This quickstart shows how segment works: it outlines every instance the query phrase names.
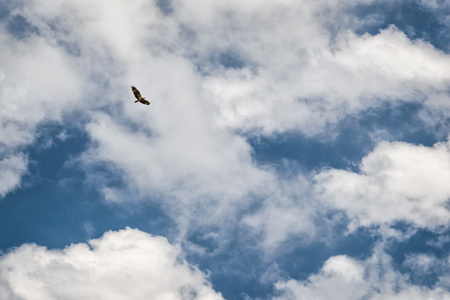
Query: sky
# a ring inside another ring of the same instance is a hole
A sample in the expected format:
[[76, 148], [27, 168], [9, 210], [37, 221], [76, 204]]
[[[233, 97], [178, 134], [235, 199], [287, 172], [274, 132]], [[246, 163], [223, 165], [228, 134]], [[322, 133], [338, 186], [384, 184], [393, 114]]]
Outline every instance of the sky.
[[[450, 0], [224, 0], [94, 0], [0, 0], [0, 299], [231, 299], [306, 299], [450, 299]], [[135, 104], [131, 86], [136, 86], [151, 105]]]

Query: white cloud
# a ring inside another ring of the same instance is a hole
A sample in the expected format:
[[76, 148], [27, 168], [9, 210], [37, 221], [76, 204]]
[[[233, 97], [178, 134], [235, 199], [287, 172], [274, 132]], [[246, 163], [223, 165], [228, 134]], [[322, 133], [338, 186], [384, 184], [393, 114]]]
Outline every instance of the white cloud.
[[[87, 129], [97, 146], [84, 154], [83, 159], [95, 177], [95, 167], [100, 161], [110, 164], [116, 175], [123, 179], [125, 186], [133, 194], [123, 193], [123, 189], [110, 184], [101, 173], [93, 179], [103, 190], [106, 200], [125, 203], [143, 198], [159, 201], [180, 224], [184, 231], [195, 224], [187, 225], [194, 221], [196, 225], [219, 222], [225, 218], [233, 218], [237, 209], [248, 207], [251, 203], [251, 195], [265, 194], [264, 188], [270, 189], [274, 177], [268, 172], [259, 169], [252, 164], [249, 145], [240, 137], [224, 131], [215, 129], [212, 124], [205, 122], [209, 118], [199, 115], [206, 113], [195, 102], [172, 110], [173, 114], [180, 114], [174, 125], [170, 117], [159, 116], [154, 118], [151, 134], [144, 130], [130, 131], [129, 127], [117, 124], [108, 115], [95, 115], [96, 120], [88, 125]], [[156, 103], [152, 111], [147, 111], [151, 116], [158, 114], [159, 107]], [[186, 95], [182, 101], [193, 101]], [[183, 110], [188, 116], [182, 116]], [[144, 122], [141, 128], [146, 127]], [[198, 219], [199, 214], [202, 218]]]
[[9, 192], [14, 189], [20, 186], [20, 179], [22, 175], [26, 172], [27, 168], [28, 159], [23, 155], [17, 154], [19, 155], [12, 155], [4, 157], [0, 160], [0, 198], [5, 196]]
[[[238, 11], [231, 14], [233, 22], [242, 26], [231, 35], [222, 34], [221, 29], [207, 31], [205, 41], [214, 41], [214, 45], [226, 44], [215, 51], [233, 51], [247, 63], [243, 68], [230, 70], [217, 67], [205, 81], [205, 89], [210, 92], [210, 97], [220, 108], [220, 120], [223, 125], [250, 131], [256, 129], [268, 134], [293, 129], [297, 129], [308, 135], [313, 135], [323, 131], [330, 124], [334, 124], [347, 115], [378, 106], [384, 102], [412, 101], [423, 102], [433, 111], [444, 111], [448, 117], [448, 90], [450, 59], [448, 55], [420, 40], [412, 41], [402, 32], [394, 27], [390, 27], [373, 36], [369, 35], [359, 36], [344, 28], [334, 37], [327, 31], [325, 22], [316, 16], [321, 10], [311, 12], [295, 6], [280, 5], [273, 9], [254, 12]], [[220, 15], [216, 17], [225, 24], [230, 21], [230, 15], [224, 15], [221, 20]], [[209, 35], [225, 36], [225, 40], [217, 41]], [[345, 17], [342, 12], [334, 17]], [[238, 22], [250, 19], [252, 23]], [[286, 28], [302, 28], [298, 30], [290, 30]]]
[[[4, 31], [0, 29], [0, 41], [9, 46], [2, 49], [2, 60], [0, 64], [0, 70], [3, 74], [1, 89], [1, 106], [0, 113], [2, 117], [2, 123], [7, 129], [12, 127], [19, 132], [11, 132], [11, 137], [6, 139], [7, 134], [1, 135], [2, 141], [9, 146], [13, 146], [29, 142], [29, 131], [33, 130], [36, 124], [43, 121], [47, 118], [59, 120], [62, 112], [72, 109], [82, 93], [81, 81], [74, 69], [73, 61], [69, 55], [46, 39], [34, 36], [27, 39], [17, 40]], [[8, 127], [8, 124], [14, 124], [15, 126]]]
[[[152, 49], [150, 43], [157, 43], [159, 47], [164, 45], [164, 40], [171, 36], [170, 27], [167, 23], [168, 19], [164, 19], [153, 1], [138, 0], [131, 3], [121, 0], [89, 2], [85, 0], [79, 1], [49, 1], [44, 3], [34, 0], [25, 1], [23, 7], [18, 8], [17, 12], [25, 15], [33, 24], [37, 25], [47, 39], [62, 42], [72, 50], [79, 50], [80, 60], [89, 61], [90, 65], [82, 65], [86, 69], [100, 68], [96, 71], [106, 70], [117, 71], [124, 67], [123, 63], [141, 62], [143, 54]], [[121, 76], [110, 73], [107, 77]]]
[[432, 147], [418, 146], [400, 142], [382, 142], [369, 154], [363, 158], [359, 173], [333, 169], [322, 172], [315, 177], [315, 186], [324, 201], [332, 207], [344, 210], [353, 222], [353, 226], [390, 225], [399, 221], [404, 221], [418, 227], [433, 229], [449, 225], [450, 213], [448, 206], [450, 197], [450, 146], [450, 142], [437, 143]]
[[43, 247], [32, 244], [25, 244], [9, 253], [0, 257], [0, 297], [5, 300], [12, 299], [168, 299], [223, 299], [220, 294], [214, 291], [203, 274], [194, 266], [190, 265], [180, 257], [181, 251], [179, 247], [171, 244], [163, 237], [153, 236], [134, 229], [127, 228], [116, 232], [108, 232], [98, 239], [90, 240], [88, 244], [73, 244], [62, 250], [49, 250]]
[[438, 287], [431, 288], [415, 285], [411, 283], [406, 275], [400, 273], [393, 268], [391, 260], [387, 255], [380, 251], [376, 251], [372, 256], [365, 260], [357, 260], [344, 255], [334, 256], [328, 259], [318, 273], [311, 275], [305, 280], [296, 280], [280, 281], [275, 285], [281, 295], [275, 298], [279, 300], [290, 299], [314, 299], [318, 300], [323, 299], [361, 300], [390, 299], [394, 300], [407, 299], [450, 299], [450, 293], [445, 289]]
[[317, 224], [314, 220], [320, 215], [319, 209], [316, 201], [312, 200], [310, 184], [305, 178], [299, 176], [291, 180], [278, 180], [279, 186], [275, 186], [271, 192], [261, 202], [261, 207], [256, 211], [251, 214], [246, 215], [242, 220], [243, 224], [247, 225], [254, 233], [259, 235], [261, 246], [268, 252], [277, 250], [281, 243], [294, 236], [298, 237], [302, 237], [305, 242], [309, 242], [313, 239], [320, 238], [316, 235], [318, 228]]

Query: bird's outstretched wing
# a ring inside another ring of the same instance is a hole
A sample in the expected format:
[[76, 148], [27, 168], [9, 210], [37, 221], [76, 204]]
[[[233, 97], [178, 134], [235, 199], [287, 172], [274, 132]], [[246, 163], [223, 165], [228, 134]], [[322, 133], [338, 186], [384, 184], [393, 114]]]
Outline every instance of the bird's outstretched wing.
[[134, 94], [134, 95], [138, 101], [141, 101], [143, 99], [140, 93], [137, 89], [136, 87], [132, 86], [131, 85], [132, 90]]
[[150, 102], [146, 100], [143, 98], [141, 99], [143, 100], [138, 101], [141, 103], [146, 105], [150, 105]]

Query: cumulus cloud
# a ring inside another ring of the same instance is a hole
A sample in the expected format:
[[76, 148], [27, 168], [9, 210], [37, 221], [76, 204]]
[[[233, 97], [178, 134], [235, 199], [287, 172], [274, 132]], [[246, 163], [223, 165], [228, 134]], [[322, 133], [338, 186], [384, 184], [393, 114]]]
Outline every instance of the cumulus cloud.
[[400, 273], [393, 268], [391, 258], [384, 253], [376, 250], [372, 256], [365, 260], [357, 260], [344, 255], [334, 256], [328, 259], [317, 274], [310, 275], [306, 280], [296, 280], [280, 281], [275, 285], [280, 294], [276, 299], [281, 300], [286, 299], [343, 299], [348, 300], [352, 299], [357, 300], [368, 299], [372, 300], [379, 299], [390, 299], [394, 300], [407, 299], [450, 299], [450, 294], [447, 290], [440, 287], [435, 287], [431, 288], [412, 284], [407, 275]]
[[450, 189], [448, 183], [450, 179], [450, 142], [437, 143], [432, 147], [428, 147], [400, 142], [382, 142], [362, 160], [359, 173], [342, 170], [331, 169], [318, 174], [315, 178], [315, 186], [324, 201], [332, 207], [345, 211], [352, 221], [352, 227], [388, 224], [403, 221], [422, 228], [435, 229], [441, 226], [448, 226], [450, 215], [449, 207]]
[[[342, 30], [334, 37], [326, 30], [326, 26], [317, 19], [311, 20], [307, 17], [316, 16], [315, 12], [305, 18], [299, 17], [306, 13], [294, 5], [283, 8], [298, 17], [289, 18], [290, 13], [284, 13], [282, 18], [277, 18], [280, 7], [274, 10], [261, 12], [254, 25], [243, 24], [233, 41], [233, 46], [228, 46], [238, 53], [248, 53], [249, 64], [237, 69], [219, 68], [205, 79], [205, 89], [211, 94], [210, 98], [220, 107], [220, 120], [224, 125], [249, 131], [258, 130], [266, 134], [294, 129], [299, 130], [308, 135], [313, 135], [323, 131], [330, 124], [335, 124], [345, 116], [378, 106], [385, 102], [396, 103], [407, 101], [423, 103], [433, 111], [444, 109], [448, 116], [448, 84], [450, 77], [447, 71], [450, 65], [450, 57], [429, 44], [420, 40], [412, 41], [402, 32], [393, 26], [381, 31], [377, 34], [359, 36], [349, 30]], [[281, 28], [303, 28], [311, 24], [316, 25], [311, 29], [300, 30], [287, 34], [280, 34]], [[243, 20], [252, 17], [241, 15], [235, 19]], [[256, 26], [266, 29], [258, 31]], [[279, 48], [273, 45], [284, 45]]]
[[73, 244], [62, 250], [52, 250], [33, 244], [25, 244], [9, 253], [0, 257], [0, 295], [2, 299], [186, 299], [223, 299], [220, 293], [214, 291], [204, 274], [181, 258], [181, 250], [178, 246], [170, 244], [165, 238], [151, 235], [135, 229], [128, 228], [115, 232], [108, 232], [98, 239], [91, 240], [86, 244]]

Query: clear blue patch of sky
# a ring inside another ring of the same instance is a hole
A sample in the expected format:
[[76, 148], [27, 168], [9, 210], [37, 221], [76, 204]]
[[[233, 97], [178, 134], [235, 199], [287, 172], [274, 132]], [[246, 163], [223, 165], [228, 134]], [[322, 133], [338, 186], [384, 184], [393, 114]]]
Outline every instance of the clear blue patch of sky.
[[437, 48], [446, 52], [450, 52], [450, 34], [448, 26], [445, 22], [445, 18], [450, 14], [450, 6], [443, 4], [436, 10], [428, 8], [420, 3], [418, 0], [407, 0], [403, 1], [375, 1], [369, 4], [359, 4], [353, 9], [353, 13], [362, 20], [367, 20], [372, 18], [377, 21], [367, 24], [363, 27], [357, 29], [357, 33], [361, 34], [368, 33], [373, 35], [378, 33], [380, 29], [384, 29], [390, 25], [394, 25], [405, 33], [411, 39], [422, 39], [432, 44]]
[[337, 132], [337, 137], [333, 138], [320, 136], [316, 137], [308, 137], [296, 131], [270, 136], [249, 136], [248, 140], [254, 150], [253, 157], [259, 164], [275, 164], [281, 166], [281, 161], [286, 159], [307, 170], [316, 170], [326, 167], [355, 170], [363, 157], [367, 155], [376, 146], [373, 136], [380, 132], [387, 132], [386, 139], [390, 141], [400, 141], [431, 146], [438, 141], [432, 130], [426, 126], [419, 116], [419, 112], [423, 109], [422, 104], [418, 103], [405, 102], [400, 104], [385, 103], [381, 106], [369, 109], [356, 115], [349, 115], [331, 130]]
[[213, 59], [216, 61], [222, 66], [226, 68], [232, 68], [237, 69], [242, 68], [245, 66], [245, 62], [243, 58], [241, 58], [239, 54], [232, 50], [227, 50], [229, 51], [223, 51], [217, 54], [215, 58]]
[[164, 15], [169, 15], [173, 13], [173, 8], [171, 4], [171, 0], [155, 0], [156, 4]]
[[[244, 58], [236, 51], [232, 49], [217, 49], [217, 51], [213, 51], [208, 57], [191, 57], [192, 61], [196, 64], [197, 68], [202, 75], [209, 75], [213, 70], [228, 69], [240, 69], [246, 67], [253, 67], [251, 61], [246, 58]], [[195, 43], [195, 33], [191, 32], [188, 28], [182, 28], [181, 33], [183, 38], [191, 40]]]
[[[41, 134], [37, 141], [25, 151], [29, 153], [30, 165], [29, 172], [23, 179], [24, 187], [8, 194], [0, 202], [0, 250], [4, 251], [12, 247], [17, 247], [24, 243], [35, 243], [52, 248], [62, 248], [72, 243], [83, 242], [89, 239], [101, 236], [105, 231], [122, 229], [127, 226], [155, 234], [167, 235], [169, 229], [173, 224], [160, 208], [150, 203], [137, 204], [139, 209], [127, 210], [122, 207], [105, 204], [97, 191], [85, 183], [86, 174], [76, 166], [65, 163], [85, 150], [90, 141], [84, 132], [76, 128], [64, 128], [59, 125], [45, 124], [37, 127]], [[64, 130], [70, 136], [64, 140], [56, 138]], [[48, 141], [50, 137], [54, 140], [50, 147], [43, 147]]]
[[10, 14], [10, 10], [6, 3], [5, 3], [2, 1], [0, 1], [0, 20], [2, 20], [8, 16]]
[[11, 11], [21, 4], [19, 1], [0, 1], [0, 22], [5, 22], [5, 28], [8, 32], [10, 34], [14, 36], [18, 39], [22, 39], [38, 33], [39, 32], [38, 28], [30, 23], [23, 15], [19, 14], [11, 15]]
[[21, 39], [28, 37], [32, 35], [38, 34], [39, 31], [37, 27], [33, 26], [26, 18], [19, 14], [10, 17], [7, 23], [6, 28], [10, 34], [15, 36], [16, 38]]

